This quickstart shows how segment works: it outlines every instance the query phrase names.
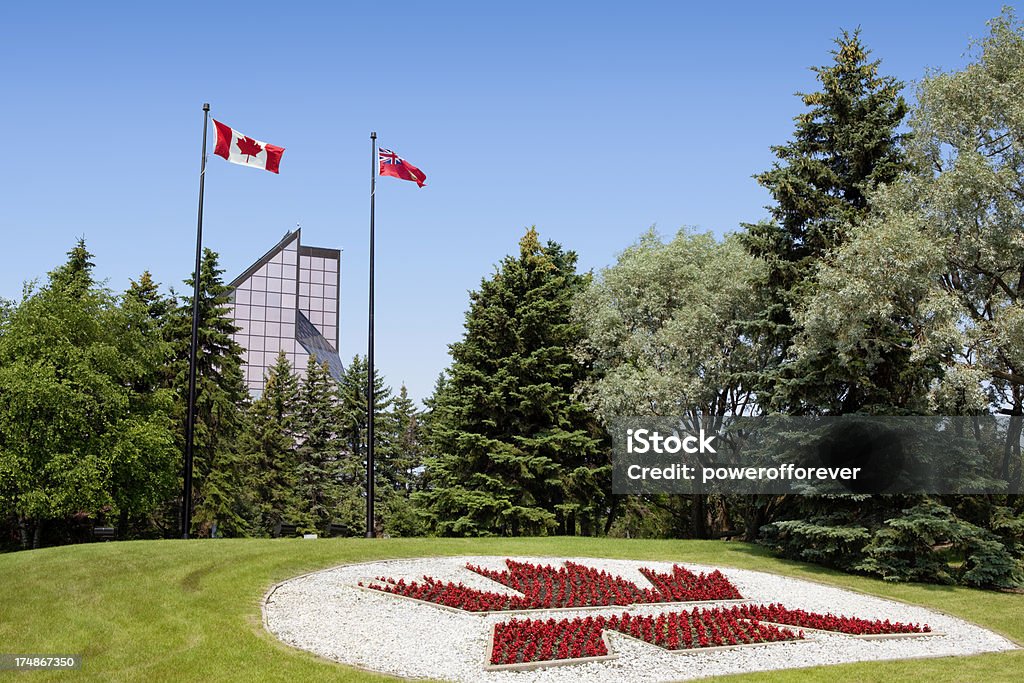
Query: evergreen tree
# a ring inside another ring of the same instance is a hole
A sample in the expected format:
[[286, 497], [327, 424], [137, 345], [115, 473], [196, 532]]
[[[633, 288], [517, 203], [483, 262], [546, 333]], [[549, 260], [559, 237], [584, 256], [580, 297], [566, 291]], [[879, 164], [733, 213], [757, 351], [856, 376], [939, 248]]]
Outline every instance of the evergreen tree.
[[[903, 146], [909, 138], [897, 130], [907, 112], [900, 81], [879, 74], [880, 61], [871, 61], [858, 32], [843, 32], [836, 41], [833, 64], [814, 69], [822, 89], [801, 96], [808, 110], [798, 116], [792, 142], [772, 149], [778, 159], [772, 169], [755, 177], [773, 196], [772, 221], [747, 226], [743, 238], [750, 253], [765, 260], [766, 275], [759, 285], [766, 307], [746, 328], [766, 352], [766, 362], [754, 386], [762, 410], [802, 414], [823, 414], [911, 412], [922, 407], [931, 376], [928, 368], [912, 367], [912, 352], [897, 308], [892, 320], [873, 320], [864, 335], [871, 343], [842, 348], [808, 343], [811, 338], [824, 338], [819, 320], [840, 320], [851, 312], [830, 309], [837, 300], [822, 285], [821, 276], [835, 261], [857, 227], [871, 218], [878, 191], [913, 170]], [[860, 557], [863, 535], [899, 510], [904, 501], [860, 496], [803, 496], [767, 500], [755, 510], [772, 510], [772, 518], [762, 514], [756, 525], [768, 542], [792, 556], [848, 568]]]
[[750, 323], [749, 333], [775, 349], [773, 361], [757, 386], [762, 407], [789, 412], [819, 411], [813, 400], [821, 397], [823, 383], [834, 397], [825, 408], [853, 412], [874, 401], [874, 397], [860, 395], [857, 381], [842, 367], [789, 369], [793, 342], [799, 331], [794, 314], [814, 291], [815, 271], [834, 249], [844, 243], [850, 226], [869, 215], [871, 190], [895, 180], [909, 167], [903, 147], [906, 137], [897, 130], [908, 109], [900, 93], [902, 84], [893, 78], [879, 75], [880, 60], [869, 61], [869, 52], [862, 43], [858, 32], [843, 32], [835, 42], [834, 64], [815, 68], [821, 91], [801, 95], [807, 111], [797, 116], [794, 137], [790, 143], [772, 148], [778, 159], [772, 169], [756, 176], [759, 183], [770, 191], [776, 203], [769, 208], [774, 220], [746, 226], [745, 243], [752, 254], [766, 260], [767, 272], [762, 284], [767, 304], [762, 314]]
[[421, 438], [421, 414], [408, 394], [404, 383], [400, 388], [398, 396], [394, 398], [392, 406], [394, 430], [384, 464], [382, 475], [388, 489], [398, 492], [406, 496], [417, 489], [419, 476], [418, 470], [422, 464], [424, 450]]
[[256, 502], [254, 528], [262, 534], [280, 537], [282, 524], [289, 522], [298, 504], [296, 492], [297, 479], [296, 442], [299, 390], [298, 381], [284, 351], [280, 351], [274, 364], [268, 369], [264, 389], [261, 395], [252, 405], [242, 448], [246, 458], [252, 464], [254, 497]]
[[50, 273], [49, 289], [55, 292], [61, 292], [73, 298], [80, 298], [86, 295], [95, 285], [92, 275], [94, 264], [93, 260], [94, 255], [87, 250], [84, 238], [79, 238], [74, 248], [68, 252], [68, 260], [61, 266]]
[[[241, 369], [241, 348], [230, 336], [237, 330], [228, 312], [230, 290], [223, 282], [217, 254], [208, 248], [203, 253], [200, 272], [199, 318], [196, 376], [196, 410], [194, 444], [194, 498], [192, 526], [201, 533], [237, 535], [247, 532], [246, 521], [252, 502], [248, 477], [252, 474], [237, 451], [237, 442], [243, 426], [243, 409], [249, 399]], [[180, 443], [183, 452], [188, 395], [188, 366], [192, 313], [192, 296], [182, 298], [168, 329], [176, 360], [172, 382], [177, 394], [181, 428]], [[192, 278], [185, 282], [193, 292]]]
[[[339, 394], [341, 402], [341, 418], [340, 429], [346, 455], [341, 469], [343, 492], [339, 523], [346, 527], [349, 535], [363, 535], [365, 531], [365, 493], [367, 450], [367, 395], [368, 363], [365, 356], [355, 356], [347, 367], [339, 385]], [[391, 496], [394, 479], [391, 466], [396, 438], [396, 423], [392, 408], [395, 400], [390, 387], [386, 386], [383, 378], [375, 367], [374, 387], [375, 443], [375, 474], [374, 478], [375, 530], [381, 533], [395, 532], [388, 517], [390, 511], [385, 502]]]
[[173, 299], [160, 294], [158, 283], [154, 282], [150, 273], [147, 269], [140, 276], [138, 280], [130, 280], [130, 285], [125, 294], [126, 299], [130, 299], [143, 306], [151, 318], [161, 324], [166, 324], [169, 315], [173, 309], [174, 305]]
[[335, 384], [326, 367], [317, 362], [315, 356], [310, 356], [305, 377], [299, 390], [296, 424], [298, 446], [296, 456], [297, 461], [296, 474], [297, 522], [304, 528], [326, 536], [331, 535], [331, 525], [336, 521], [343, 491], [342, 452], [344, 446], [340, 433], [341, 417]]
[[383, 530], [390, 535], [408, 536], [421, 535], [425, 530], [412, 501], [412, 494], [419, 489], [425, 450], [422, 439], [421, 414], [408, 394], [406, 387], [402, 384], [398, 396], [393, 398], [390, 412], [386, 414], [384, 439], [379, 441], [380, 448], [377, 460], [377, 495], [384, 507]]
[[434, 407], [430, 431], [433, 456], [427, 463], [432, 489], [417, 494], [435, 531], [447, 535], [512, 535], [557, 532], [567, 534], [592, 531], [603, 512], [603, 500], [592, 492], [606, 490], [606, 486], [578, 486], [578, 480], [608, 476], [592, 417], [574, 395], [574, 389], [584, 375], [584, 367], [573, 358], [573, 350], [582, 339], [581, 327], [570, 318], [573, 298], [586, 287], [590, 277], [575, 273], [576, 255], [551, 242], [542, 245], [533, 227], [522, 238], [518, 257], [506, 257], [492, 278], [483, 280], [479, 290], [472, 293], [463, 340], [451, 345], [452, 364]]

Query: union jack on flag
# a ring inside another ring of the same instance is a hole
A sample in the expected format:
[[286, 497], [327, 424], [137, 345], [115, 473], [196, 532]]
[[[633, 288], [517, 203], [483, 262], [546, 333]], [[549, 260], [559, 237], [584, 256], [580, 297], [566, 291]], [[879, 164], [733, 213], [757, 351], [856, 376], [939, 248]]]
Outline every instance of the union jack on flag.
[[378, 152], [379, 166], [379, 175], [396, 177], [401, 179], [415, 181], [420, 188], [424, 186], [426, 178], [425, 173], [400, 157], [392, 151], [381, 147]]

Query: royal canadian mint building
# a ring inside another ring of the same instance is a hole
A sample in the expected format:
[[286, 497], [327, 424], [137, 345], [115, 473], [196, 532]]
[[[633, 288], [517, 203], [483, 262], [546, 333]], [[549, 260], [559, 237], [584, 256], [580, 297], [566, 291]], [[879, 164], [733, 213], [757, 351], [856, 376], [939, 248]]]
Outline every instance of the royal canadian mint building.
[[301, 245], [301, 229], [286, 234], [280, 242], [230, 283], [232, 312], [238, 330], [233, 337], [243, 347], [244, 375], [250, 394], [259, 395], [263, 390], [266, 371], [275, 361], [282, 349], [297, 373], [304, 374], [309, 358], [314, 355], [320, 363], [326, 362], [332, 375], [339, 380], [343, 369], [338, 353], [341, 250]]

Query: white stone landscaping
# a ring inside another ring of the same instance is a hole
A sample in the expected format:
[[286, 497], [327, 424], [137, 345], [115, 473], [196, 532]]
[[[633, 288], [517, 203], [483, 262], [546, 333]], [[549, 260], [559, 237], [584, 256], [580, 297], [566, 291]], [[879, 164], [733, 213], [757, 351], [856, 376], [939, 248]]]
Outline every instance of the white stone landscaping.
[[[593, 662], [515, 670], [484, 670], [494, 624], [513, 618], [555, 619], [618, 614], [647, 615], [693, 608], [658, 604], [618, 607], [479, 614], [461, 612], [358, 587], [358, 582], [369, 583], [382, 576], [419, 581], [424, 575], [494, 592], [516, 594], [512, 590], [465, 568], [467, 563], [503, 570], [505, 556], [466, 556], [381, 561], [332, 568], [284, 581], [268, 592], [263, 605], [264, 624], [283, 642], [334, 661], [397, 676], [471, 682], [546, 682], [605, 681], [612, 683], [686, 680], [718, 675], [873, 660], [965, 655], [1016, 649], [1012, 641], [967, 622], [929, 609], [874, 597], [826, 585], [762, 572], [692, 564], [679, 557], [675, 562], [697, 573], [720, 569], [750, 604], [780, 603], [789, 608], [841, 615], [929, 625], [936, 635], [875, 639], [805, 630], [806, 640], [706, 651], [694, 650], [683, 656], [610, 630], [605, 635], [612, 657]], [[638, 561], [555, 557], [511, 557], [516, 560], [555, 565], [568, 560], [618, 575], [643, 587], [651, 586], [638, 567], [670, 572], [673, 562]], [[736, 601], [710, 601], [700, 605], [729, 607]]]

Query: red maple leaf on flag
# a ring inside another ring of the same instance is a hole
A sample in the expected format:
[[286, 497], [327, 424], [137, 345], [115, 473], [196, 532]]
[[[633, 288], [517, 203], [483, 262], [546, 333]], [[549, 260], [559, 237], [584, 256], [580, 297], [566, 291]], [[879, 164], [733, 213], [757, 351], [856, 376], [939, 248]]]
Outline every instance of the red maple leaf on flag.
[[240, 153], [248, 156], [255, 156], [259, 154], [263, 151], [263, 147], [255, 140], [247, 136], [243, 136], [238, 139], [236, 143], [239, 149]]

